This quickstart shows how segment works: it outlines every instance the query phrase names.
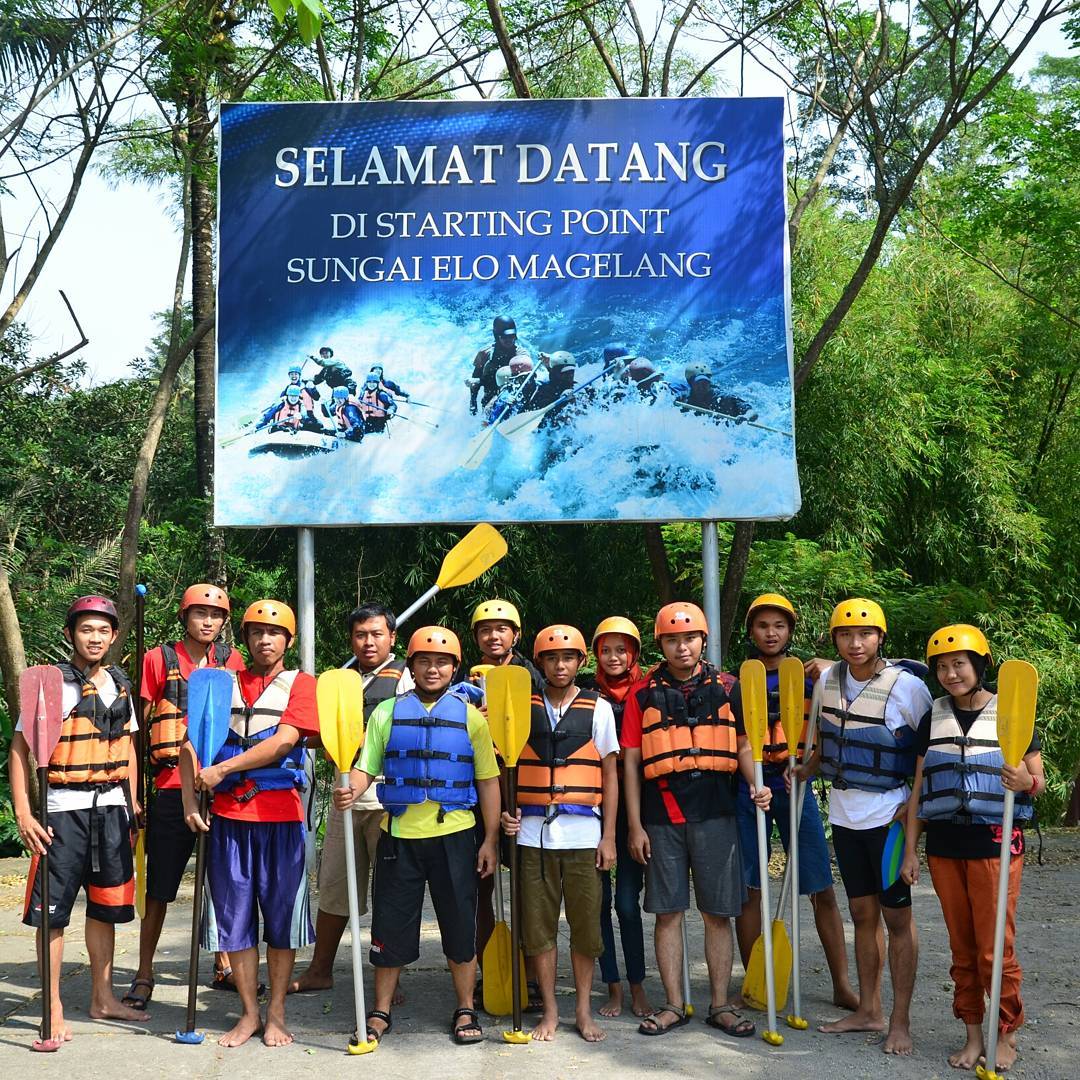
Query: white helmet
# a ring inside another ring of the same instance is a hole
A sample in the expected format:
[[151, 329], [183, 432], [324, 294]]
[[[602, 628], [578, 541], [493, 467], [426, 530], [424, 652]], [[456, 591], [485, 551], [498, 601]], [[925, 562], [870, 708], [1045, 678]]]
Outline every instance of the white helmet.
[[498, 368], [495, 374], [496, 385], [500, 388], [504, 387], [512, 375], [512, 370], [509, 364]]
[[698, 361], [687, 364], [685, 371], [685, 378], [688, 383], [692, 382], [695, 378], [702, 376], [707, 376], [711, 373], [708, 365], [703, 362]]

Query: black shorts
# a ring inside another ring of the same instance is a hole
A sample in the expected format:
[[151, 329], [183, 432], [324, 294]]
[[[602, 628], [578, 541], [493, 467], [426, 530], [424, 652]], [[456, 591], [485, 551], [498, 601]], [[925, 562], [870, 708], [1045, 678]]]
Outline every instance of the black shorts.
[[833, 824], [832, 839], [840, 875], [849, 899], [873, 895], [877, 896], [883, 908], [911, 907], [911, 888], [900, 878], [887, 890], [882, 890], [881, 859], [889, 829], [888, 825], [862, 830], [854, 830]]
[[[131, 833], [127, 809], [123, 805], [53, 812], [48, 819], [54, 834], [48, 857], [51, 928], [59, 929], [67, 926], [80, 889], [85, 888], [87, 898], [86, 917], [117, 925], [134, 920], [134, 885]], [[41, 925], [40, 856], [34, 856], [31, 864], [23, 920], [27, 926]]]
[[151, 802], [146, 837], [147, 867], [147, 896], [164, 903], [175, 902], [179, 886], [195, 846], [197, 836], [185, 824], [181, 789], [168, 788], [155, 792]]
[[377, 967], [402, 967], [418, 959], [425, 886], [429, 888], [441, 936], [443, 952], [453, 963], [465, 963], [475, 958], [475, 936], [477, 881], [474, 830], [469, 828], [448, 835], [422, 839], [401, 839], [383, 832], [376, 850], [373, 896], [371, 963]]

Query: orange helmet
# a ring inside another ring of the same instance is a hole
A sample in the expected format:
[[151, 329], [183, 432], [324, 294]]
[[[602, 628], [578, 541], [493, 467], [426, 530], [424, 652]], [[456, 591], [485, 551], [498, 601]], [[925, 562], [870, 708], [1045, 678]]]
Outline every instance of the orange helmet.
[[654, 631], [654, 636], [658, 640], [662, 635], [698, 631], [707, 636], [709, 632], [707, 620], [702, 609], [691, 603], [681, 601], [668, 604], [661, 608], [656, 617]]
[[241, 623], [241, 634], [244, 635], [247, 624], [257, 623], [284, 628], [292, 639], [296, 634], [296, 621], [294, 612], [289, 606], [279, 601], [270, 599], [264, 599], [251, 604], [244, 613]]
[[460, 663], [462, 659], [462, 651], [458, 637], [454, 632], [444, 627], [432, 625], [417, 629], [411, 636], [407, 648], [407, 659], [411, 659], [414, 654], [420, 652], [427, 652], [451, 655]]
[[587, 656], [587, 649], [584, 637], [580, 631], [572, 626], [561, 624], [554, 624], [540, 631], [535, 640], [533, 654], [534, 660], [538, 660], [543, 653], [569, 649], [579, 651], [583, 661]]
[[227, 614], [231, 611], [229, 598], [224, 590], [212, 584], [206, 583], [198, 583], [188, 587], [183, 593], [179, 608], [179, 616], [182, 622], [186, 611], [191, 606], [202, 605], [223, 609]]
[[604, 619], [598, 624], [592, 638], [592, 647], [595, 652], [598, 639], [605, 634], [621, 634], [627, 636], [637, 643], [638, 648], [640, 652], [641, 641], [640, 632], [634, 623], [628, 618], [617, 616], [613, 616]]

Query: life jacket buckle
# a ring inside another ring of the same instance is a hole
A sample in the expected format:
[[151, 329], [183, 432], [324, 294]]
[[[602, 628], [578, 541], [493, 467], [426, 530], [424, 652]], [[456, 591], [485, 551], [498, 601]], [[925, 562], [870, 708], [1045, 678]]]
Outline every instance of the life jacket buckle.
[[552, 785], [549, 790], [554, 794], [561, 794], [565, 793], [566, 789], [565, 785]]

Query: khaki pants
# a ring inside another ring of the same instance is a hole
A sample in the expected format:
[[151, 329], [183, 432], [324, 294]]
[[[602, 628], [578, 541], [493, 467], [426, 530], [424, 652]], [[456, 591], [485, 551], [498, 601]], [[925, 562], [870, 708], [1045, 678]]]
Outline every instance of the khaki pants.
[[[318, 876], [319, 911], [346, 918], [349, 914], [345, 845], [344, 815], [331, 804], [328, 814]], [[354, 810], [352, 812], [353, 831], [356, 855], [357, 890], [360, 916], [367, 912], [371, 869], [385, 814], [384, 810]]]
[[556, 947], [560, 910], [565, 903], [566, 920], [570, 927], [570, 951], [596, 959], [604, 953], [600, 930], [601, 878], [596, 866], [596, 849], [545, 850], [519, 845], [523, 926], [523, 945], [526, 956], [534, 956]]

